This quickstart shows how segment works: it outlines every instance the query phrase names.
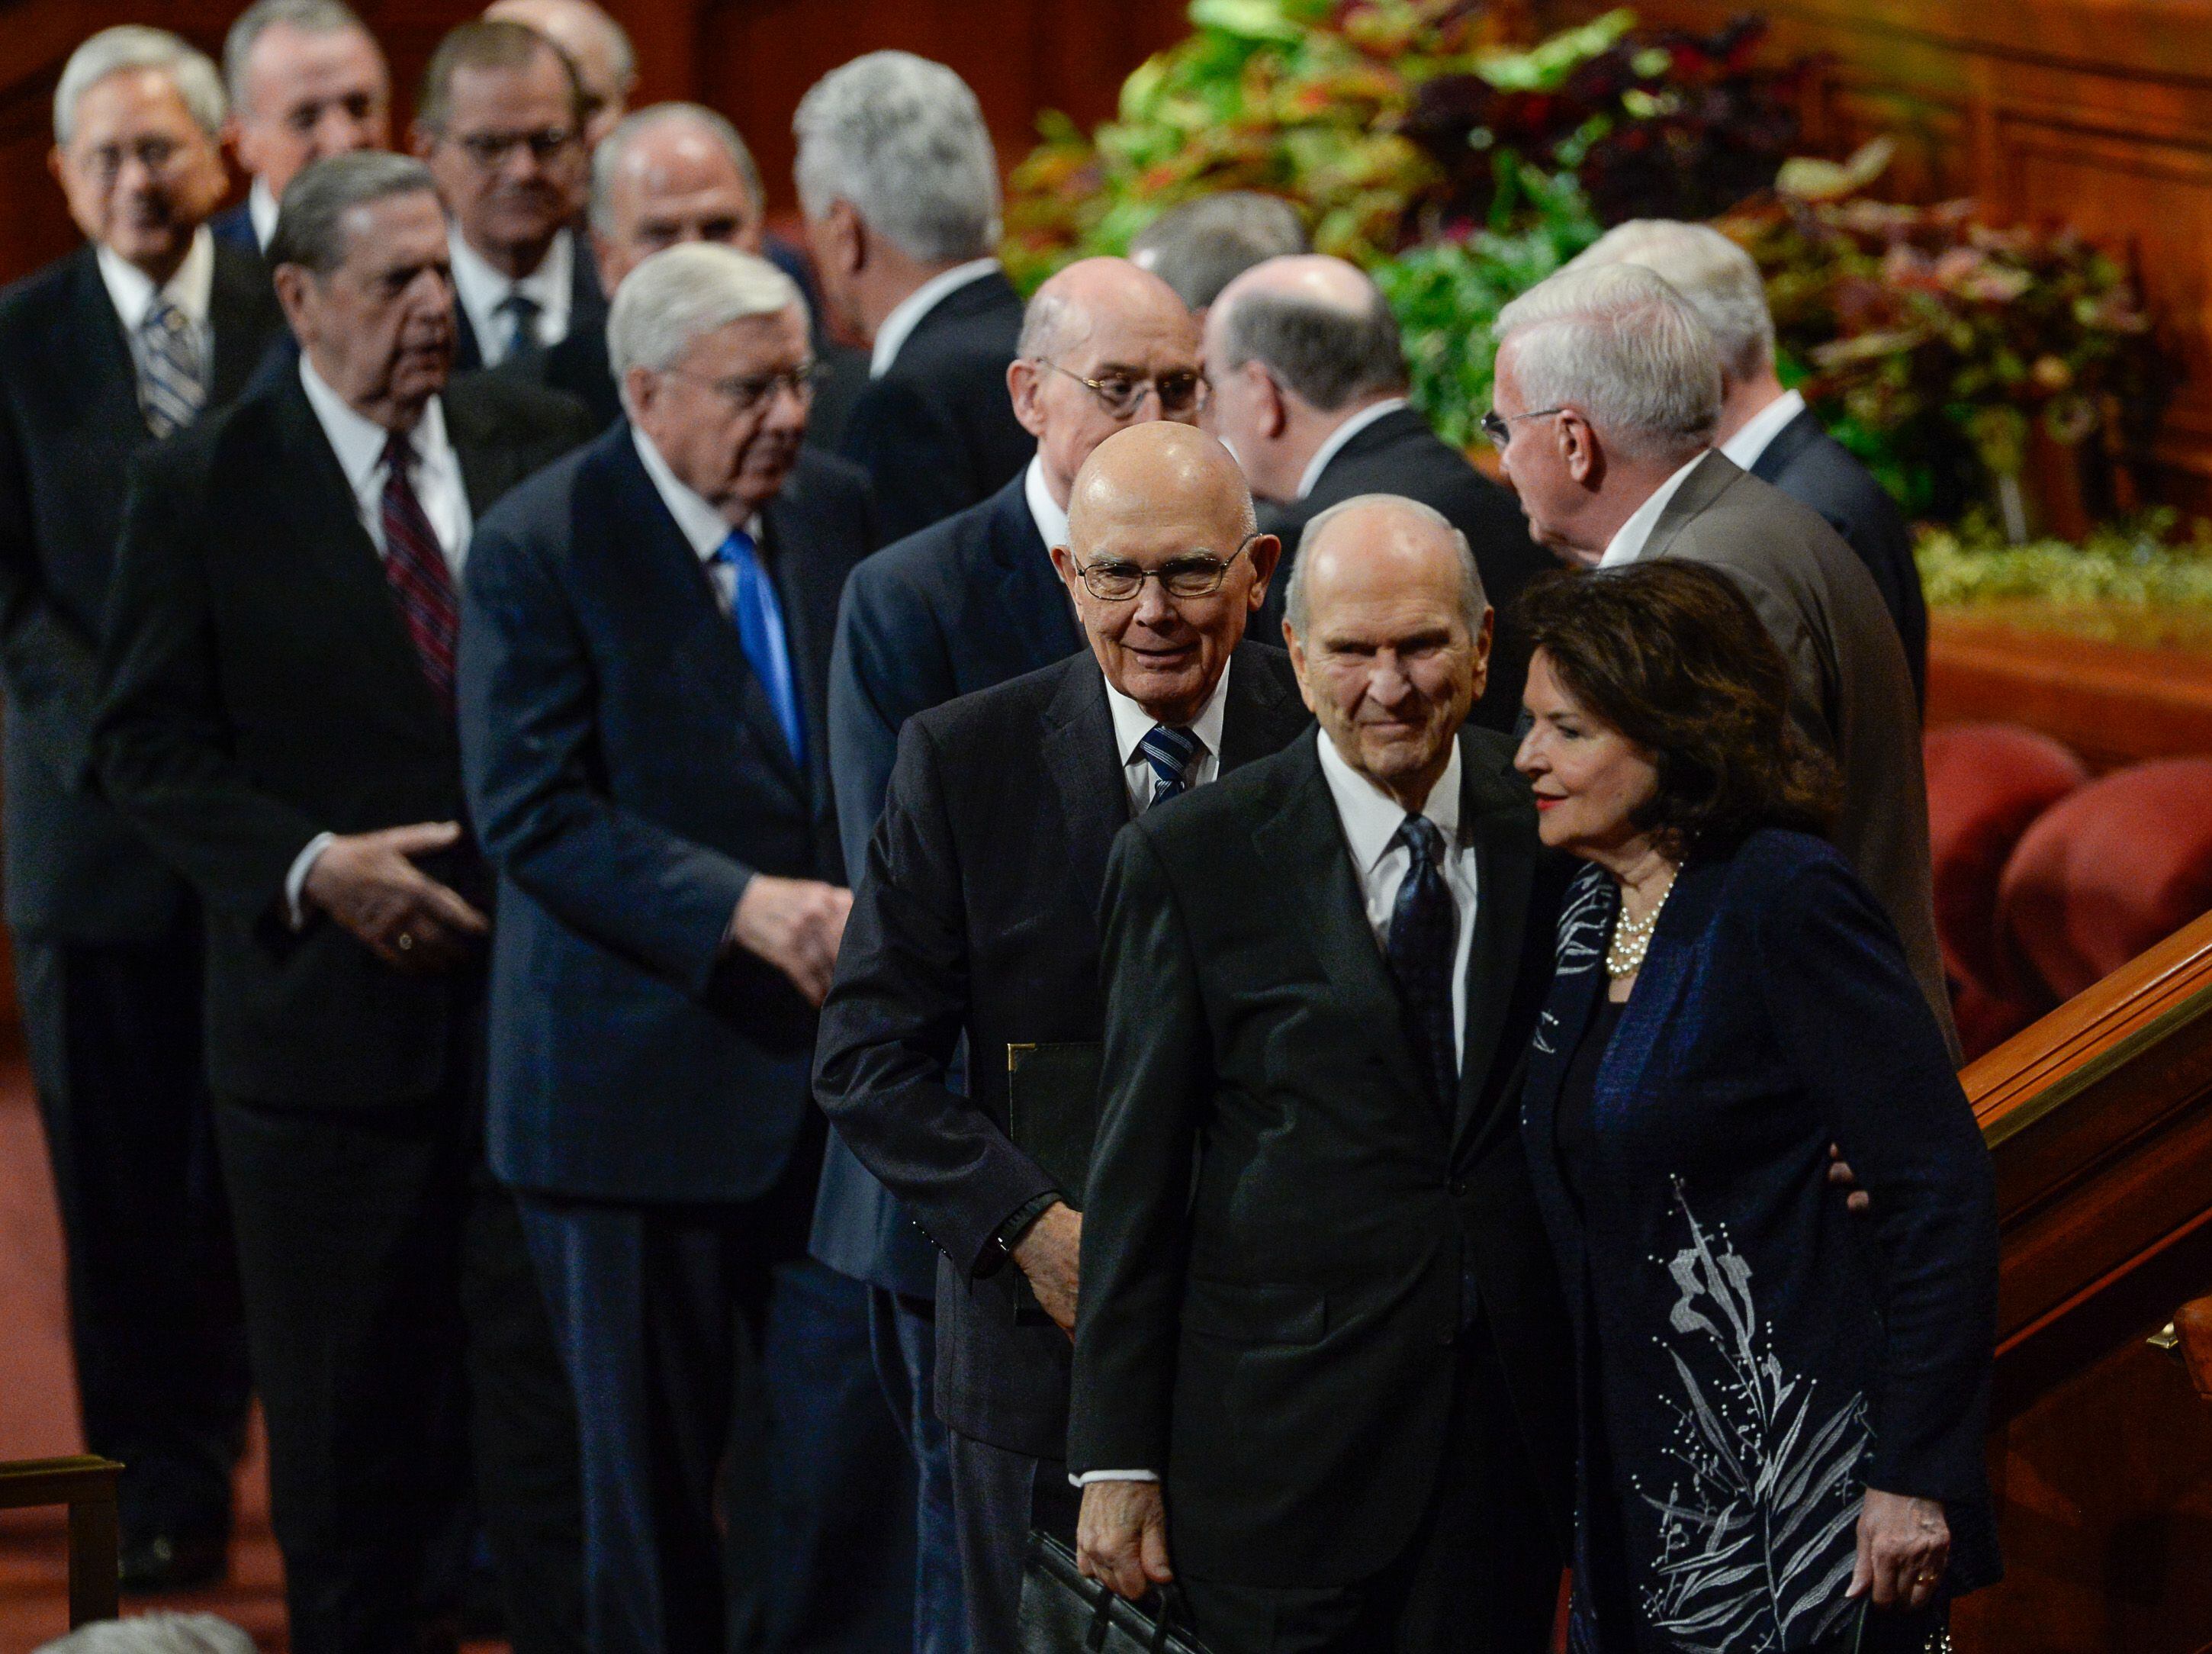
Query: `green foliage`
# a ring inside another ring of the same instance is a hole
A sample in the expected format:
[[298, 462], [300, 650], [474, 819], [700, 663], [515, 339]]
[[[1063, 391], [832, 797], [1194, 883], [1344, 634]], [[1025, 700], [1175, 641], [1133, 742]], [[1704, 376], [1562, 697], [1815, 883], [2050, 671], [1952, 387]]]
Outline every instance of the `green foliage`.
[[1915, 549], [1928, 603], [1936, 607], [2139, 646], [2212, 647], [2212, 525], [2198, 519], [2183, 538], [2174, 512], [2163, 509], [2099, 527], [2083, 544], [2047, 538], [2017, 545], [2007, 544], [1984, 514], [1972, 512], [1957, 528], [1923, 528]]

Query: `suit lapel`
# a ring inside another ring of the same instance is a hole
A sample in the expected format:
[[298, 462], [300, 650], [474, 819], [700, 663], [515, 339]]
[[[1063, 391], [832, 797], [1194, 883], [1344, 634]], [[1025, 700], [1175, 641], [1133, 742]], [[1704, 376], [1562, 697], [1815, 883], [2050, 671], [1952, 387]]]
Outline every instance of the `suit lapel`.
[[1717, 449], [1707, 452], [1675, 491], [1652, 530], [1642, 556], [1645, 560], [1665, 556], [1672, 542], [1686, 525], [1711, 507], [1733, 482], [1744, 473]]
[[1018, 476], [999, 496], [991, 526], [991, 553], [1000, 569], [1000, 614], [1020, 641], [1022, 658], [1040, 661], [1060, 660], [1086, 647], [1071, 604], [1050, 562], [1048, 553], [1028, 505], [1022, 477]]
[[267, 271], [257, 254], [246, 253], [218, 241], [215, 250], [215, 266], [210, 311], [213, 346], [209, 392], [209, 405], [226, 404], [238, 396], [269, 349], [274, 301]]
[[817, 623], [809, 611], [817, 593], [817, 583], [808, 579], [805, 560], [811, 525], [802, 481], [795, 472], [763, 514], [766, 556], [782, 610], [787, 646], [805, 729], [809, 784], [817, 802], [829, 798], [827, 757], [827, 661], [817, 648], [834, 637], [834, 596], [825, 623]]
[[1479, 1115], [1523, 958], [1523, 933], [1530, 897], [1536, 843], [1534, 806], [1524, 791], [1486, 768], [1462, 736], [1462, 830], [1472, 837], [1477, 861], [1475, 932], [1469, 949], [1461, 1083], [1454, 1137], [1463, 1134]]
[[1070, 842], [1066, 847], [1075, 889], [1103, 890], [1107, 860], [1114, 837], [1131, 818], [1128, 793], [1116, 757], [1117, 745], [1101, 671], [1087, 655], [1066, 662], [1059, 687], [1047, 707], [1043, 758], [1057, 793]]
[[1750, 468], [1750, 475], [1771, 483], [1803, 452], [1825, 433], [1819, 422], [1808, 409], [1801, 411], [1773, 436]]
[[1523, 1104], [1534, 1141], [1551, 1143], [1559, 1091], [1608, 980], [1603, 966], [1604, 946], [1618, 898], [1617, 886], [1600, 868], [1586, 867], [1568, 887], [1562, 906], [1554, 974], [1532, 1039], [1528, 1079], [1523, 1089]]
[[1245, 642], [1232, 655], [1222, 733], [1219, 772], [1224, 776], [1239, 767], [1280, 751], [1308, 720], [1303, 705], [1286, 690], [1276, 672], [1269, 671], [1267, 657], [1255, 646]]
[[52, 389], [86, 409], [91, 423], [132, 447], [152, 440], [138, 401], [137, 369], [123, 326], [99, 271], [96, 252], [88, 245], [79, 252], [71, 307], [75, 313], [67, 342], [56, 341], [70, 370], [56, 374]]

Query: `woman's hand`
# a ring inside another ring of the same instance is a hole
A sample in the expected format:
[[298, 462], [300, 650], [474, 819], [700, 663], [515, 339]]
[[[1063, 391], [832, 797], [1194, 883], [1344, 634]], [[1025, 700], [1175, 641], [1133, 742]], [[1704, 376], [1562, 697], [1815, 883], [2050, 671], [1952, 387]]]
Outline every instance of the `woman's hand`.
[[1847, 1597], [1857, 1597], [1871, 1590], [1874, 1604], [1881, 1608], [1922, 1608], [1932, 1597], [1948, 1565], [1950, 1534], [1942, 1505], [1937, 1501], [1885, 1493], [1869, 1487], [1856, 1528], [1856, 1561]]

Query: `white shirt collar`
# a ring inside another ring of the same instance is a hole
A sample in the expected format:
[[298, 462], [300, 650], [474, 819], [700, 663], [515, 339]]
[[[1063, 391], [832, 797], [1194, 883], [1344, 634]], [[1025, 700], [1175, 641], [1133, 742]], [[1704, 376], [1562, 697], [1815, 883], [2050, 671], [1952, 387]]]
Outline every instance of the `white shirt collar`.
[[1300, 479], [1296, 497], [1302, 501], [1312, 492], [1331, 460], [1353, 437], [1386, 416], [1408, 405], [1405, 398], [1389, 398], [1371, 404], [1347, 417], [1328, 435], [1311, 458]]
[[877, 332], [871, 351], [870, 378], [879, 378], [890, 370], [908, 338], [926, 315], [950, 294], [1001, 269], [998, 258], [988, 256], [956, 265], [928, 279], [901, 301], [884, 319]]
[[1689, 475], [1703, 460], [1710, 449], [1698, 453], [1661, 483], [1620, 527], [1607, 545], [1598, 566], [1610, 568], [1632, 563], [1642, 556], [1650, 535], [1668, 503]]
[[1799, 391], [1787, 391], [1753, 416], [1719, 448], [1722, 454], [1748, 472], [1780, 432], [1806, 410], [1808, 404]]
[[[710, 562], [732, 531], [732, 526], [714, 506], [678, 478], [647, 435], [634, 425], [630, 433], [638, 454], [655, 490], [688, 543], [702, 562]], [[757, 512], [744, 526], [757, 545], [763, 528]]]
[[1067, 544], [1068, 512], [1053, 499], [1044, 476], [1041, 454], [1031, 459], [1024, 471], [1024, 496], [1036, 528], [1047, 549]]
[[[1352, 769], [1337, 750], [1334, 739], [1324, 728], [1316, 735], [1321, 766], [1334, 801], [1358, 875], [1365, 882], [1385, 854], [1408, 812], [1373, 782]], [[1420, 812], [1438, 827], [1448, 847], [1456, 848], [1461, 797], [1462, 756], [1455, 736], [1445, 769], [1435, 783]]]
[[246, 204], [249, 218], [258, 247], [265, 252], [280, 216], [280, 203], [262, 179], [257, 176], [252, 182]]
[[[353, 409], [319, 373], [304, 350], [298, 360], [302, 387], [351, 487], [359, 496], [381, 488], [381, 469], [390, 431]], [[441, 399], [434, 396], [426, 404], [415, 430], [409, 435], [421, 465], [441, 466], [451, 448], [443, 422]]]
[[[210, 232], [204, 224], [196, 230], [186, 255], [160, 292], [198, 329], [209, 325], [216, 254]], [[103, 245], [96, 250], [99, 271], [126, 334], [136, 337], [156, 294], [153, 281], [142, 271]]]
[[542, 341], [550, 345], [566, 337], [572, 301], [574, 237], [567, 228], [558, 232], [537, 270], [518, 279], [510, 279], [471, 247], [457, 225], [449, 225], [449, 251], [456, 295], [475, 332], [480, 352], [487, 366], [496, 365], [502, 356], [511, 323], [498, 307], [515, 291], [532, 299], [538, 307], [538, 329]]
[[[1107, 679], [1103, 683], [1115, 728], [1118, 759], [1125, 768], [1135, 760], [1137, 747], [1158, 721]], [[1225, 716], [1225, 694], [1233, 662], [1224, 662], [1221, 677], [1195, 719], [1187, 727], [1200, 740], [1208, 754], [1218, 758]]]

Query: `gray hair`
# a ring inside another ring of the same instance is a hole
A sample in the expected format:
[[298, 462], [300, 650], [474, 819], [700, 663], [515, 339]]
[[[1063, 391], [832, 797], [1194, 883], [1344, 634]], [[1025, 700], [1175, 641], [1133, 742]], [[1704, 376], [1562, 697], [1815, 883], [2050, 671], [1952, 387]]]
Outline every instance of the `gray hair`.
[[344, 262], [348, 249], [343, 219], [356, 207], [393, 197], [420, 192], [436, 195], [435, 182], [428, 167], [416, 158], [383, 152], [365, 151], [326, 157], [300, 171], [283, 192], [278, 219], [264, 255], [271, 267], [289, 264], [303, 265], [319, 276], [327, 276]]
[[658, 252], [640, 263], [617, 289], [606, 323], [610, 365], [628, 406], [627, 374], [633, 366], [664, 372], [677, 365], [696, 337], [741, 319], [806, 307], [798, 288], [784, 272], [763, 259], [719, 244], [687, 243]]
[[211, 138], [219, 139], [228, 110], [221, 76], [210, 59], [170, 31], [139, 25], [121, 25], [101, 30], [87, 39], [71, 53], [59, 77], [53, 97], [53, 129], [57, 145], [66, 149], [75, 131], [76, 109], [84, 94], [110, 76], [127, 70], [157, 70], [167, 72], [196, 125]]
[[798, 143], [794, 177], [803, 210], [809, 219], [819, 219], [839, 198], [848, 201], [865, 223], [912, 258], [930, 264], [971, 259], [989, 254], [1000, 235], [1000, 183], [995, 155], [980, 106], [969, 88], [951, 69], [910, 53], [883, 50], [863, 56], [822, 77], [802, 98], [793, 121]]
[[1332, 521], [1354, 510], [1378, 506], [1391, 506], [1443, 532], [1455, 550], [1461, 580], [1461, 611], [1471, 634], [1478, 632], [1490, 605], [1480, 571], [1466, 536], [1441, 513], [1425, 503], [1403, 496], [1370, 494], [1353, 496], [1322, 510], [1306, 524], [1300, 535], [1285, 592], [1285, 612], [1292, 629], [1304, 638], [1309, 631], [1308, 571], [1312, 559], [1307, 555]]
[[1613, 228], [1565, 268], [1571, 270], [1620, 262], [1650, 269], [1668, 281], [1699, 315], [1711, 331], [1723, 376], [1738, 382], [1759, 377], [1773, 366], [1775, 331], [1760, 271], [1747, 250], [1710, 225], [1666, 220], [1633, 220]]
[[1624, 454], [1654, 459], [1679, 457], [1708, 444], [1719, 416], [1723, 385], [1711, 334], [1695, 310], [1663, 277], [1638, 265], [1617, 264], [1560, 271], [1504, 307], [1494, 328], [1499, 344], [1516, 343], [1515, 372], [1531, 410], [1565, 406], [1577, 409]]
[[1310, 240], [1297, 208], [1282, 198], [1251, 191], [1230, 191], [1200, 198], [1167, 210], [1131, 240], [1130, 258], [1163, 278], [1194, 312], [1210, 306], [1231, 281], [1248, 269], [1273, 258], [1310, 252]]
[[735, 127], [720, 113], [698, 104], [665, 101], [628, 114], [598, 145], [592, 157], [589, 218], [592, 228], [604, 235], [613, 233], [611, 199], [615, 181], [630, 143], [647, 132], [672, 123], [691, 125], [724, 149], [738, 168], [757, 212], [766, 208], [761, 176], [753, 155]]
[[122, 1620], [94, 1621], [41, 1645], [35, 1654], [255, 1654], [253, 1639], [241, 1628], [211, 1614], [157, 1612]]
[[1320, 412], [1334, 411], [1360, 397], [1404, 391], [1407, 377], [1398, 324], [1383, 295], [1372, 290], [1365, 308], [1352, 310], [1310, 298], [1262, 290], [1242, 292], [1231, 304], [1223, 331], [1224, 372], [1258, 359], [1284, 386]]
[[340, 0], [256, 0], [233, 23], [225, 38], [222, 57], [223, 75], [233, 106], [247, 107], [246, 74], [250, 58], [261, 37], [271, 27], [281, 24], [307, 34], [322, 36], [356, 30], [374, 43], [374, 38], [360, 16]]

